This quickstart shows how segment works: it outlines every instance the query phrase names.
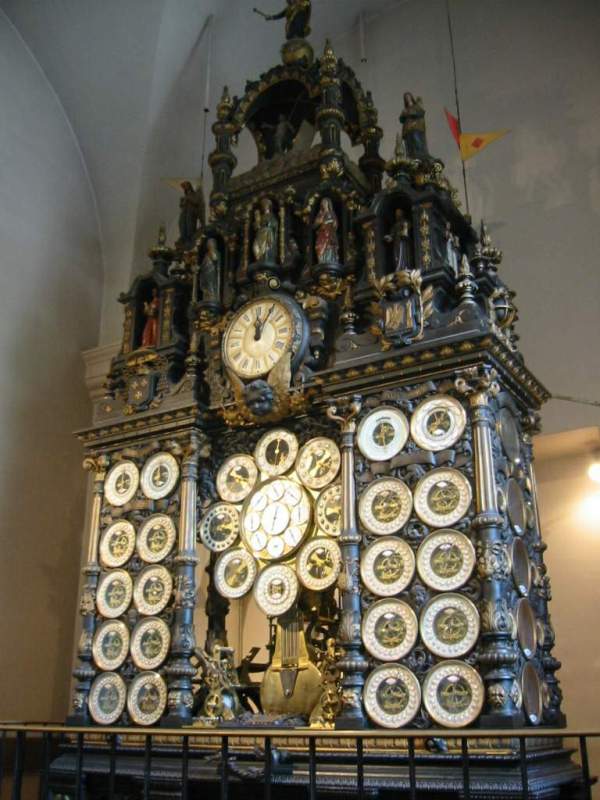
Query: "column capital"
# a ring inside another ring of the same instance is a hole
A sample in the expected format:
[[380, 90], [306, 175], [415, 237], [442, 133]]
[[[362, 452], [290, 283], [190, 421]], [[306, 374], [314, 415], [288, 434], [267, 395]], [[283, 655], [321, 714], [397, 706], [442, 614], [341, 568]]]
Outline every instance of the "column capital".
[[362, 408], [362, 397], [359, 395], [353, 395], [348, 397], [344, 397], [329, 401], [326, 413], [329, 419], [339, 424], [342, 434], [347, 433], [353, 434], [356, 430], [356, 419]]

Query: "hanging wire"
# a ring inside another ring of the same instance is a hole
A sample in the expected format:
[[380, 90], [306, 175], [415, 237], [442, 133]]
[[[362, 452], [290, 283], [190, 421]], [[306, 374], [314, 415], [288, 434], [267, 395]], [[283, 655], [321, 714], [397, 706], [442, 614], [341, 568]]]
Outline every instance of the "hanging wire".
[[[452, 21], [450, 7], [450, 0], [446, 0], [446, 4], [448, 27], [451, 51], [455, 100], [456, 110], [459, 128], [459, 131], [462, 131], [462, 127], [459, 98], [457, 80], [456, 59], [455, 54], [454, 39]], [[466, 205], [466, 212], [469, 217], [470, 215], [469, 201], [465, 162], [461, 157], [463, 179]]]
[[574, 397], [565, 395], [556, 394], [552, 394], [550, 399], [557, 400], [596, 407], [600, 407], [600, 401], [581, 398]]

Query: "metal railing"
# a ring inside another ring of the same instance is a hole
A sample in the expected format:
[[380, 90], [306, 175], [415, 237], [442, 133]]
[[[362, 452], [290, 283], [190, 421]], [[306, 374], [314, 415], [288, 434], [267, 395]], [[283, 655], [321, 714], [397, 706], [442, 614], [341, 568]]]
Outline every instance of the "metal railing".
[[[431, 794], [431, 785], [423, 786], [419, 774], [429, 759], [452, 760], [455, 777], [443, 796], [458, 796], [467, 800], [481, 795], [479, 765], [501, 750], [512, 760], [518, 776], [517, 787], [506, 797], [536, 797], [539, 789], [531, 785], [536, 778], [536, 761], [543, 750], [564, 754], [573, 768], [567, 782], [573, 792], [559, 796], [591, 800], [594, 780], [590, 774], [587, 740], [600, 737], [600, 731], [533, 728], [515, 730], [449, 729], [351, 731], [277, 728], [176, 728], [75, 727], [60, 724], [0, 722], [0, 798], [22, 799], [24, 776], [38, 778], [38, 796], [44, 800], [61, 793], [76, 800], [89, 796], [83, 784], [91, 775], [102, 784], [102, 797], [117, 798], [123, 758], [134, 759], [137, 767], [128, 774], [136, 777], [141, 799], [150, 800], [157, 777], [153, 767], [159, 759], [169, 758], [169, 780], [183, 800], [190, 799], [192, 787], [205, 782], [217, 785], [213, 796], [229, 800], [237, 783], [253, 780], [256, 789], [250, 796], [272, 800], [275, 788], [291, 784], [305, 787], [309, 800], [316, 800], [324, 790], [331, 792], [332, 763], [343, 764], [343, 780], [336, 778], [333, 789], [350, 791], [357, 800], [364, 800], [378, 788], [394, 788], [396, 795], [416, 800], [421, 789]], [[293, 751], [294, 775], [281, 768], [281, 751], [278, 741]], [[423, 751], [423, 742], [443, 743], [437, 754]], [[404, 740], [404, 750], [389, 751], [390, 740]], [[571, 755], [579, 753], [580, 766], [569, 761]], [[204, 772], [191, 769], [199, 763], [206, 768]], [[388, 778], [391, 764], [394, 777], [393, 787]], [[344, 744], [333, 753], [330, 746]], [[490, 742], [499, 747], [490, 751]], [[565, 749], [564, 741], [574, 744]]]

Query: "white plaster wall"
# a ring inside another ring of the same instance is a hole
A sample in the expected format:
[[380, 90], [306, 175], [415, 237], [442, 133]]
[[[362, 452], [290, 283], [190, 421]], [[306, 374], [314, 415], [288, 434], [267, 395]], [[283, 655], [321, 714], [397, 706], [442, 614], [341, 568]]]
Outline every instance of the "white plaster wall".
[[80, 446], [70, 431], [89, 422], [90, 411], [81, 379], [81, 349], [97, 342], [102, 281], [102, 264], [97, 219], [91, 189], [77, 144], [57, 97], [15, 30], [0, 11], [0, 295], [0, 446], [0, 596], [2, 603], [0, 630], [1, 718], [62, 719], [66, 709], [85, 491]]

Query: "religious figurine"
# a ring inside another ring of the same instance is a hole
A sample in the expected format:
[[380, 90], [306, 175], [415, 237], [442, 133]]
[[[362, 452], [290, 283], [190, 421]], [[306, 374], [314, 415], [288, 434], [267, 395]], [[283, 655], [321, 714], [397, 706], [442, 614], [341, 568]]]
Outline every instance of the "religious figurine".
[[292, 148], [295, 135], [295, 129], [283, 113], [278, 114], [278, 122], [274, 125], [267, 123], [261, 124], [261, 130], [273, 131], [270, 137], [270, 157], [283, 154], [287, 152]]
[[179, 227], [180, 237], [177, 244], [185, 249], [193, 247], [196, 240], [199, 226], [204, 220], [204, 200], [201, 187], [193, 188], [191, 181], [185, 181], [180, 184], [184, 194], [180, 201]]
[[446, 263], [450, 266], [456, 276], [458, 273], [458, 253], [455, 241], [458, 238], [453, 235], [450, 222], [446, 222], [445, 230], [446, 248]]
[[384, 242], [393, 244], [393, 249], [394, 271], [410, 270], [412, 262], [410, 245], [409, 224], [405, 217], [402, 209], [396, 209], [395, 214], [395, 221], [388, 234], [384, 236]]
[[286, 39], [289, 40], [296, 38], [306, 38], [310, 33], [310, 28], [311, 4], [310, 0], [287, 0], [287, 7], [280, 12], [273, 14], [266, 14], [255, 7], [253, 11], [262, 16], [266, 20], [271, 21], [286, 18]]
[[150, 301], [145, 301], [143, 307], [144, 313], [147, 318], [143, 329], [141, 347], [155, 347], [158, 340], [158, 318], [160, 303], [157, 288], [152, 288], [152, 297]]
[[220, 305], [220, 287], [221, 257], [218, 248], [217, 241], [213, 238], [209, 238], [207, 242], [205, 255], [200, 265], [199, 280], [199, 288], [202, 294], [201, 298], [202, 302]]
[[317, 230], [315, 246], [316, 255], [319, 263], [338, 263], [339, 257], [339, 248], [337, 232], [338, 222], [331, 199], [327, 198], [322, 198], [319, 211], [314, 223]]
[[260, 204], [260, 212], [257, 208], [254, 213], [254, 219], [255, 235], [253, 245], [253, 251], [256, 262], [268, 263], [272, 264], [276, 263], [277, 242], [279, 225], [276, 215], [273, 212], [272, 201], [267, 198], [263, 198]]
[[426, 138], [425, 113], [421, 98], [416, 98], [409, 92], [404, 93], [404, 108], [399, 118], [402, 125], [402, 137], [405, 143], [407, 156], [412, 159], [417, 159], [426, 160], [431, 158], [428, 149]]

